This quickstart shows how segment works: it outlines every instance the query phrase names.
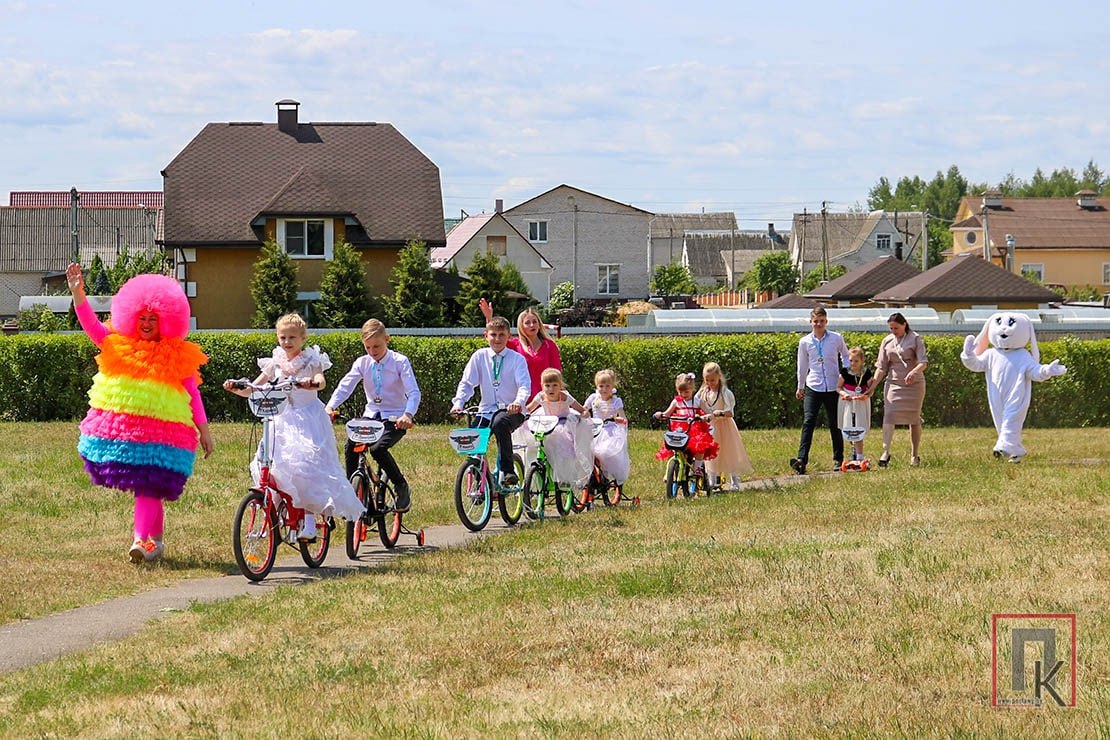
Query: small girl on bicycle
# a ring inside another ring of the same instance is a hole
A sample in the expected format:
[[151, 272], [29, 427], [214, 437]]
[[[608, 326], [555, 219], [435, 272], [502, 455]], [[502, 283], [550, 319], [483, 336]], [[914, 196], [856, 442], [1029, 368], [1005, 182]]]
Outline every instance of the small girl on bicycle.
[[742, 474], [751, 474], [753, 469], [734, 418], [735, 396], [727, 386], [726, 380], [718, 363], [708, 361], [703, 368], [703, 384], [695, 395], [709, 411], [712, 435], [719, 446], [718, 456], [706, 462], [707, 472], [711, 478], [728, 476], [734, 489], [739, 489]]
[[[693, 373], [679, 373], [675, 380], [676, 395], [670, 404], [664, 411], [655, 413], [654, 417], [677, 417], [677, 419], [693, 419], [691, 423], [675, 420], [670, 421], [670, 430], [687, 431], [689, 438], [687, 448], [694, 457], [694, 473], [701, 472], [705, 459], [713, 459], [718, 455], [719, 446], [712, 436], [709, 426], [701, 417], [710, 416], [710, 410], [702, 399], [695, 397], [696, 377]], [[655, 458], [663, 462], [675, 453], [664, 446], [656, 453]]]
[[559, 417], [560, 421], [557, 427], [544, 438], [544, 450], [557, 482], [564, 484], [579, 484], [587, 478], [592, 468], [592, 426], [582, 422], [580, 416], [571, 416], [571, 410], [584, 414], [586, 409], [566, 391], [561, 370], [549, 368], [541, 373], [542, 391], [536, 394], [525, 409], [530, 412], [539, 412], [546, 415]]
[[[864, 434], [869, 431], [871, 413], [870, 400], [873, 390], [873, 370], [868, 366], [865, 351], [857, 345], [848, 350], [849, 367], [840, 369], [838, 384], [839, 397], [838, 414], [841, 429], [852, 427], [864, 430]], [[862, 437], [853, 443], [854, 460], [863, 460], [863, 441]]]
[[[289, 379], [298, 386], [290, 392], [287, 405], [274, 419], [274, 448], [272, 452], [272, 472], [277, 487], [290, 495], [294, 506], [326, 517], [337, 515], [349, 520], [357, 519], [365, 509], [350, 485], [339, 462], [334, 430], [317, 392], [325, 387], [324, 371], [332, 366], [329, 356], [316, 346], [304, 348], [308, 327], [298, 313], [290, 313], [279, 318], [275, 326], [278, 344], [269, 358], [258, 358], [260, 373], [254, 384]], [[297, 539], [312, 541], [316, 536], [315, 517], [307, 516]], [[252, 391], [233, 387], [235, 381], [227, 380], [222, 387], [230, 392], [245, 397]], [[257, 459], [251, 463], [252, 478], [258, 483], [261, 474]]]
[[602, 369], [595, 374], [595, 392], [588, 396], [584, 404], [587, 412], [595, 419], [605, 421], [613, 418], [615, 424], [604, 423], [592, 441], [592, 451], [606, 477], [622, 485], [627, 481], [630, 471], [630, 461], [627, 442], [627, 423], [622, 400], [616, 394], [616, 375], [612, 369]]

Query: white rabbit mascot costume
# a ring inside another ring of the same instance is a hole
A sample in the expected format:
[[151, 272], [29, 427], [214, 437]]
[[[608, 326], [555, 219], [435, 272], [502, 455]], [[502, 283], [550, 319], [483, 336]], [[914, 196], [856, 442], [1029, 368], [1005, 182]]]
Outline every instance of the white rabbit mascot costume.
[[[1067, 369], [1056, 360], [1046, 365], [1040, 364], [1040, 355], [1033, 327], [1029, 317], [1022, 313], [998, 312], [990, 317], [977, 337], [967, 335], [960, 358], [966, 368], [974, 372], [985, 372], [989, 403], [998, 438], [993, 449], [995, 457], [1008, 456], [1010, 462], [1018, 463], [1026, 453], [1022, 440], [1022, 430], [1031, 399], [1031, 382], [1065, 374]], [[1031, 351], [1026, 349], [1026, 344], [1031, 344]]]

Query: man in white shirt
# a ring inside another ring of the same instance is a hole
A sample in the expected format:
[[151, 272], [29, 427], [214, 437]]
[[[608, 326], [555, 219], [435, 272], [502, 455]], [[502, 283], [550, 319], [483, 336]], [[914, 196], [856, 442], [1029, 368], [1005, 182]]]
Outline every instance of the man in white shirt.
[[803, 423], [797, 457], [790, 460], [791, 467], [799, 474], [805, 474], [819, 407], [825, 409], [832, 443], [835, 470], [840, 469], [844, 454], [844, 443], [839, 428], [837, 416], [838, 395], [838, 381], [841, 367], [849, 367], [848, 349], [840, 333], [827, 330], [827, 312], [822, 306], [811, 310], [810, 324], [813, 330], [799, 341], [797, 360], [797, 383], [796, 398], [804, 400]]
[[486, 323], [485, 337], [489, 347], [476, 350], [468, 361], [452, 402], [452, 414], [460, 414], [466, 401], [470, 399], [476, 389], [480, 391], [479, 414], [489, 421], [489, 426], [498, 444], [498, 465], [503, 485], [512, 486], [519, 482], [513, 466], [511, 434], [525, 422], [522, 410], [530, 395], [530, 379], [526, 358], [506, 346], [510, 335], [509, 323], [504, 317], [494, 316]]

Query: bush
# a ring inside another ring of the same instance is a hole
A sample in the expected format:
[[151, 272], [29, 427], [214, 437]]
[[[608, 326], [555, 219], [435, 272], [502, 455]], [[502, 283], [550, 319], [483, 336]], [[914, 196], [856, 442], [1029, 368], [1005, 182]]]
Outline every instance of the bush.
[[645, 301], [629, 301], [619, 306], [616, 313], [616, 316], [613, 322], [615, 326], [628, 326], [628, 315], [644, 315], [653, 312], [656, 307], [652, 304]]
[[[634, 338], [616, 342], [600, 337], [571, 337], [558, 340], [569, 391], [581, 400], [591, 391], [594, 372], [608, 366], [616, 371], [625, 408], [636, 423], [646, 423], [651, 412], [664, 408], [674, 395], [674, 376], [680, 372], [699, 372], [707, 360], [719, 362], [737, 399], [736, 418], [741, 428], [800, 427], [802, 404], [794, 398], [798, 334], [705, 335], [689, 337]], [[8, 372], [0, 388], [0, 419], [29, 421], [77, 418], [85, 414], [97, 350], [84, 335], [36, 335], [0, 336], [0, 364]], [[1064, 339], [1040, 343], [1043, 363], [1057, 358], [1070, 369], [1065, 376], [1034, 384], [1028, 426], [1110, 427], [1110, 340]], [[959, 359], [963, 336], [927, 336], [926, 341], [930, 359], [924, 417], [927, 425], [984, 426], [991, 425], [984, 376], [965, 369]], [[275, 341], [272, 333], [205, 332], [191, 336], [209, 356], [200, 390], [212, 420], [248, 419], [246, 403], [219, 387], [225, 378], [258, 376], [257, 358], [270, 356]], [[476, 333], [474, 338], [393, 337], [390, 346], [411, 358], [423, 396], [418, 418], [420, 422], [443, 422], [467, 358], [484, 343]], [[330, 357], [334, 365], [326, 374], [330, 387], [321, 394], [325, 402], [337, 382], [364, 350], [357, 331], [310, 335], [308, 345], [319, 345]], [[872, 359], [884, 335], [849, 332], [844, 336], [849, 346], [861, 345]], [[357, 412], [365, 402], [356, 391], [346, 410]], [[881, 419], [881, 397], [873, 401], [874, 421]]]

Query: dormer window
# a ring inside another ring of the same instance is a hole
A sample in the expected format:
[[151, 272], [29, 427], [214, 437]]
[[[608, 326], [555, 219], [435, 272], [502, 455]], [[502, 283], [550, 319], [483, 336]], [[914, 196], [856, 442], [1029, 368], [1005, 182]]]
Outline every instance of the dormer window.
[[875, 240], [876, 248], [882, 250], [889, 250], [891, 246], [891, 234], [877, 234]]
[[297, 258], [330, 260], [332, 256], [334, 233], [334, 226], [331, 219], [279, 219], [277, 223], [277, 240], [291, 257]]

